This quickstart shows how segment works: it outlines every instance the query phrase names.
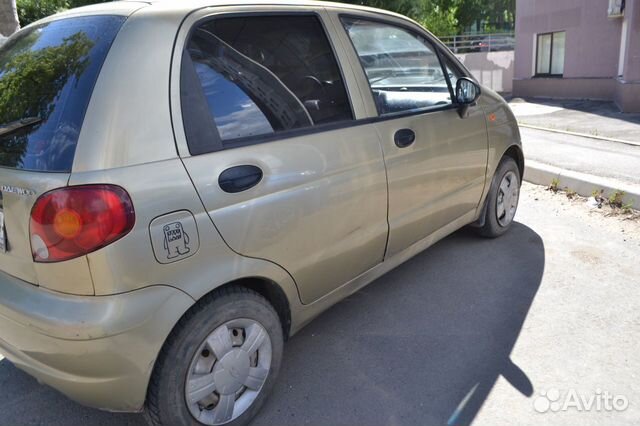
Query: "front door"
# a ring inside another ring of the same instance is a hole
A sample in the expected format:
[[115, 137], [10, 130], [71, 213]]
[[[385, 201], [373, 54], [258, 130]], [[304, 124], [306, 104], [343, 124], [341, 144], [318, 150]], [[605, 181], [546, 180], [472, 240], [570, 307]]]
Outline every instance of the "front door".
[[345, 77], [353, 78], [352, 74], [342, 73], [324, 29], [321, 11], [277, 14], [278, 7], [268, 7], [269, 13], [231, 14], [219, 13], [196, 23], [183, 55], [181, 75], [182, 117], [190, 154], [184, 158], [184, 163], [214, 223], [230, 248], [242, 255], [269, 260], [285, 268], [297, 282], [303, 303], [310, 303], [373, 267], [383, 260], [388, 231], [386, 174], [378, 135], [372, 127], [354, 127], [355, 109], [347, 93]]
[[463, 115], [452, 101], [452, 85], [464, 72], [449, 58], [418, 27], [410, 29], [405, 21], [396, 23], [361, 17], [341, 17], [335, 13], [334, 21], [345, 28], [347, 38], [358, 61], [354, 61], [361, 76], [361, 85], [370, 93], [379, 117], [375, 126], [381, 138], [388, 175], [389, 193], [389, 219], [390, 231], [387, 256], [391, 256], [477, 208], [484, 187], [487, 162], [487, 136], [484, 114], [480, 107], [472, 106]]

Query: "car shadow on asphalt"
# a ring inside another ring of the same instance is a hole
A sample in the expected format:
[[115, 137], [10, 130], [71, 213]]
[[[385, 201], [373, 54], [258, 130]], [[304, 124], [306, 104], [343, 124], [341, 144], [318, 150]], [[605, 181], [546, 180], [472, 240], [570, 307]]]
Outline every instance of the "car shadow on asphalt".
[[[493, 240], [479, 238], [467, 228], [459, 231], [384, 276], [323, 314], [290, 340], [286, 345], [281, 373], [271, 396], [252, 426], [281, 425], [467, 425], [472, 422], [499, 377], [504, 377], [521, 395], [532, 396], [533, 386], [525, 373], [511, 361], [510, 355], [541, 282], [545, 263], [543, 241], [532, 229], [516, 222], [504, 237]], [[143, 425], [140, 415], [112, 414], [81, 407], [50, 388], [43, 386], [5, 361], [0, 361], [0, 424], [42, 424]]]
[[545, 265], [544, 245], [539, 235], [525, 225], [515, 222], [510, 232], [495, 240], [478, 238], [470, 229], [463, 229], [428, 249], [326, 312], [290, 340], [286, 346], [281, 373], [274, 392], [252, 426], [281, 425], [467, 425], [472, 422], [498, 378], [502, 375], [521, 395], [532, 396], [533, 387], [526, 374], [510, 360], [510, 355], [540, 285]]

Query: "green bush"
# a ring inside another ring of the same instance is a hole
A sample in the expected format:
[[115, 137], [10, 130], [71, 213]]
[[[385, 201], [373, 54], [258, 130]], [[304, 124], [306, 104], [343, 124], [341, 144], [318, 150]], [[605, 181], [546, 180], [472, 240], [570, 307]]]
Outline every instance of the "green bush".
[[25, 26], [31, 23], [48, 16], [66, 9], [97, 3], [102, 3], [109, 0], [17, 0], [16, 3], [21, 26]]

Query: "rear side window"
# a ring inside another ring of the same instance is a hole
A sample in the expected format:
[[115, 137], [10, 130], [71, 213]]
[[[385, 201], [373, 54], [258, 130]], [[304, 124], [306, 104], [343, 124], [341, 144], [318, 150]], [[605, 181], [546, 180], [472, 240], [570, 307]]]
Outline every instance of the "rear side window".
[[0, 47], [0, 167], [52, 172], [67, 172], [71, 170], [76, 146], [87, 106], [100, 69], [111, 45], [125, 18], [118, 16], [92, 16], [64, 19], [32, 27], [17, 34]]
[[[194, 29], [183, 58], [182, 75], [182, 102], [184, 122], [191, 153], [196, 154], [238, 145], [250, 138], [354, 119], [339, 67], [322, 25], [316, 16], [308, 15], [270, 16], [220, 18], [203, 23]], [[208, 114], [209, 124], [202, 121]]]

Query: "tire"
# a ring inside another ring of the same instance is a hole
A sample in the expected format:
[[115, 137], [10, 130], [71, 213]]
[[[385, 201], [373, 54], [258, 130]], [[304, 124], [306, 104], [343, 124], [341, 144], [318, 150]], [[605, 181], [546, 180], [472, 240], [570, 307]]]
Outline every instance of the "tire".
[[145, 414], [148, 424], [155, 426], [166, 426], [220, 424], [235, 426], [245, 425], [256, 415], [270, 392], [279, 373], [283, 347], [283, 331], [277, 314], [269, 302], [257, 293], [243, 287], [230, 287], [215, 291], [198, 302], [178, 323], [168, 338], [158, 358], [148, 388]]
[[[520, 176], [520, 172], [516, 163], [511, 157], [503, 157], [492, 180], [491, 186], [488, 194], [484, 211], [484, 224], [476, 230], [481, 236], [489, 238], [495, 238], [504, 234], [511, 226], [513, 222], [513, 217], [517, 209], [521, 184]], [[506, 201], [511, 207], [507, 210], [504, 203], [505, 201], [504, 188], [505, 182], [508, 182], [507, 191], [509, 195]], [[502, 210], [500, 204], [502, 204], [503, 209]]]

